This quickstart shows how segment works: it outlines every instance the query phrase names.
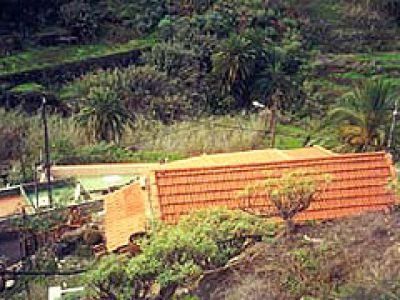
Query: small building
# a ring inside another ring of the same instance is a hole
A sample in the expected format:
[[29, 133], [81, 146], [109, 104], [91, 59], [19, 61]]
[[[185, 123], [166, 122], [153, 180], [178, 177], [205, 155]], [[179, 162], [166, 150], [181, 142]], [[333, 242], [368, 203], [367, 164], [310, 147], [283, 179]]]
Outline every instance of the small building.
[[106, 163], [102, 164], [70, 165], [56, 165], [52, 166], [51, 171], [52, 176], [59, 180], [65, 180], [72, 179], [77, 182], [77, 183], [90, 199], [103, 199], [104, 195], [114, 191], [126, 185], [139, 181], [141, 176], [159, 167], [160, 163]]
[[108, 251], [113, 251], [126, 244], [133, 234], [146, 231], [152, 219], [160, 219], [169, 223], [176, 223], [181, 216], [196, 210], [214, 206], [221, 206], [233, 209], [243, 209], [264, 215], [274, 210], [272, 204], [264, 199], [252, 199], [252, 201], [241, 201], [237, 195], [248, 185], [264, 178], [269, 174], [279, 175], [288, 170], [300, 169], [317, 171], [321, 174], [330, 174], [332, 179], [323, 193], [308, 209], [298, 215], [297, 220], [331, 219], [368, 211], [379, 211], [384, 210], [395, 204], [395, 193], [388, 188], [389, 181], [397, 177], [390, 155], [384, 152], [356, 154], [337, 154], [320, 147], [310, 147], [293, 150], [260, 150], [225, 154], [205, 155], [158, 166], [144, 174], [141, 182], [129, 185], [105, 197], [105, 233]]

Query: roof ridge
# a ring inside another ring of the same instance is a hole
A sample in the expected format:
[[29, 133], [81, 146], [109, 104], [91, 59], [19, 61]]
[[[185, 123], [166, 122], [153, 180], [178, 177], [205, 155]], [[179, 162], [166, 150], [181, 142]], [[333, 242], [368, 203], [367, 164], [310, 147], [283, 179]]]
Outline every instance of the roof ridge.
[[[387, 154], [386, 152], [380, 151], [382, 152], [358, 153], [354, 154], [354, 153], [334, 156], [324, 157], [311, 158], [299, 159], [294, 159], [279, 161], [270, 162], [254, 163], [241, 164], [233, 165], [235, 164], [227, 165], [218, 165], [202, 167], [183, 168], [165, 169], [158, 169], [153, 171], [159, 174], [166, 173], [178, 173], [195, 171], [200, 170], [204, 171], [215, 170], [220, 170], [232, 168], [250, 167], [261, 166], [266, 166], [287, 164], [296, 163], [302, 163], [323, 161], [330, 162], [339, 162], [344, 160], [348, 160], [360, 158], [377, 158]], [[389, 166], [389, 162], [386, 160], [388, 163]]]

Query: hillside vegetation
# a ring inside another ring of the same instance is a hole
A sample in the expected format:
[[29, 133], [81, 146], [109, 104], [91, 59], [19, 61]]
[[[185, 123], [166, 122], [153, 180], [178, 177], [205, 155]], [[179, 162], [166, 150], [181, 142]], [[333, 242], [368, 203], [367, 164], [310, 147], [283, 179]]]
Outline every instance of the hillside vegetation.
[[[219, 152], [263, 148], [269, 146], [288, 148], [317, 144], [340, 151], [359, 151], [366, 148], [358, 143], [368, 144], [365, 138], [350, 138], [344, 126], [326, 126], [324, 118], [334, 106], [341, 105], [339, 100], [371, 78], [390, 83], [392, 92], [396, 91], [398, 84], [398, 5], [396, 1], [263, 1], [259, 0], [137, 1], [112, 0], [44, 2], [34, 8], [23, 1], [7, 0], [0, 16], [0, 23], [5, 25], [0, 33], [2, 52], [0, 59], [0, 96], [4, 120], [13, 120], [0, 125], [0, 131], [9, 153], [2, 159], [15, 166], [14, 170], [27, 174], [41, 147], [40, 138], [26, 140], [26, 136], [40, 136], [40, 120], [35, 116], [41, 107], [41, 95], [45, 94], [51, 104], [52, 155], [54, 163], [108, 161], [136, 161], [137, 156], [145, 159], [147, 152], [181, 157], [206, 152]], [[393, 135], [389, 134], [391, 122], [389, 112], [383, 124], [375, 124], [385, 136], [372, 150], [382, 150]], [[95, 155], [98, 143], [116, 154]], [[61, 151], [67, 145], [76, 150], [70, 155]], [[60, 123], [70, 129], [59, 134]], [[265, 110], [253, 105], [254, 101], [266, 106]], [[36, 128], [34, 133], [23, 131], [27, 128]], [[394, 107], [388, 99], [387, 107]], [[19, 149], [25, 149], [21, 157]]]
[[[400, 45], [399, 40], [400, 0], [77, 0], [2, 0], [0, 6], [0, 165], [9, 184], [30, 182], [43, 155], [43, 116], [46, 111], [50, 137], [51, 164], [69, 164], [166, 161], [202, 154], [269, 148], [287, 149], [320, 145], [337, 152], [389, 151], [398, 164], [400, 157], [400, 124], [396, 111], [400, 104]], [[135, 240], [134, 249], [126, 255], [108, 255], [95, 260], [89, 248], [78, 250], [69, 269], [92, 265], [84, 276], [18, 279], [16, 288], [6, 290], [5, 298], [26, 299], [25, 294], [40, 299], [47, 297], [46, 286], [59, 285], [77, 286], [85, 284], [85, 299], [197, 300], [203, 299], [400, 299], [399, 211], [361, 215], [338, 220], [294, 225], [291, 221], [295, 213], [308, 208], [317, 191], [316, 183], [297, 171], [303, 180], [282, 176], [271, 182], [264, 195], [275, 196], [274, 204], [282, 216], [286, 214], [287, 228], [243, 212], [220, 209], [200, 211], [181, 219], [176, 226], [153, 222], [149, 234]], [[63, 269], [55, 262], [54, 247], [45, 247], [38, 256], [51, 264], [51, 270]], [[281, 203], [293, 196], [300, 201]], [[47, 271], [47, 264], [39, 265], [38, 269]], [[399, 188], [394, 181], [389, 188]]]

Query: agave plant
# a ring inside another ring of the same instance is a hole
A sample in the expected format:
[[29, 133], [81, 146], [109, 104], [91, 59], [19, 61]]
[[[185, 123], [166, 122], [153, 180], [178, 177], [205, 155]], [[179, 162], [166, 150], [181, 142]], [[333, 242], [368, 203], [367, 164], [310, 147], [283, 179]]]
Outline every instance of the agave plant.
[[387, 81], [381, 80], [369, 80], [339, 101], [338, 105], [331, 110], [328, 114], [328, 123], [332, 124], [334, 123], [337, 128], [340, 137], [345, 144], [357, 151], [383, 150], [386, 146], [392, 115], [395, 99], [395, 90], [391, 84]]

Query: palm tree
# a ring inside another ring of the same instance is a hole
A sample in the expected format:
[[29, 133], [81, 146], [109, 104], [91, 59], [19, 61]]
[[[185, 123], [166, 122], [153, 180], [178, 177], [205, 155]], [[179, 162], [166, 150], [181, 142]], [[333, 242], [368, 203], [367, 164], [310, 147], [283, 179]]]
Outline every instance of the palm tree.
[[253, 88], [252, 98], [265, 104], [269, 112], [269, 117], [264, 119], [265, 123], [265, 128], [269, 128], [265, 132], [269, 131], [270, 139], [270, 147], [275, 147], [276, 127], [277, 127], [279, 111], [283, 109], [287, 106], [290, 99], [294, 99], [298, 90], [294, 76], [287, 73], [285, 69], [285, 63], [287, 60], [287, 53], [282, 49], [272, 48], [268, 55], [264, 68], [256, 77]]
[[84, 99], [84, 105], [79, 112], [76, 117], [77, 122], [85, 127], [91, 139], [96, 141], [119, 142], [120, 139], [125, 129], [125, 126], [131, 124], [132, 118], [118, 97], [116, 92], [107, 87], [106, 88], [100, 87], [96, 87], [91, 89], [86, 99]]
[[[220, 45], [216, 52], [212, 57], [213, 65], [213, 74], [221, 81], [223, 92], [229, 92], [227, 93], [235, 92], [241, 97], [247, 85], [246, 81], [250, 78], [254, 71], [259, 52], [253, 41], [242, 35], [234, 34], [224, 41]], [[240, 105], [245, 103], [237, 103]]]
[[390, 82], [383, 80], [369, 80], [360, 87], [356, 88], [355, 91], [344, 97], [328, 114], [327, 123], [335, 123], [338, 127], [338, 132], [341, 138], [346, 144], [357, 151], [362, 151], [381, 150], [385, 148], [387, 139], [387, 133], [391, 122], [392, 112], [395, 101], [395, 91]]

